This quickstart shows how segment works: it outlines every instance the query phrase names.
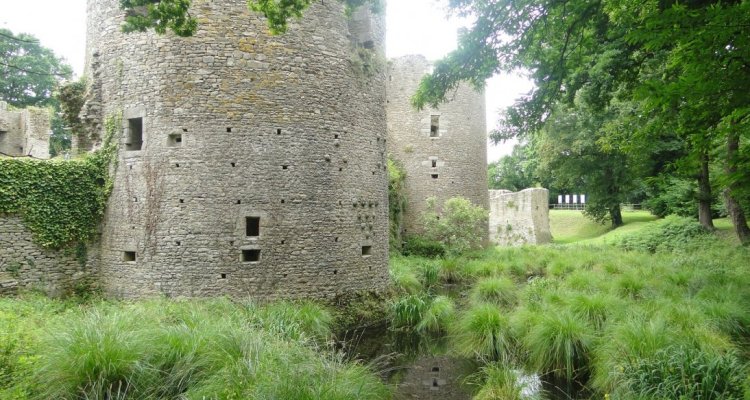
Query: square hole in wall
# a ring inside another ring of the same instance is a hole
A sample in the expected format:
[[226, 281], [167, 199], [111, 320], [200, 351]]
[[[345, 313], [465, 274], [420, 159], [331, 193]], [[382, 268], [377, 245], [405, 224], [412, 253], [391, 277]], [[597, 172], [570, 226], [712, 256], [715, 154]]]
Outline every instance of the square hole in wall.
[[260, 232], [260, 217], [246, 217], [245, 222], [246, 232], [246, 236], [251, 237], [258, 237]]
[[431, 163], [432, 168], [437, 168], [437, 160], [432, 160]]
[[439, 135], [439, 115], [431, 115], [430, 133], [430, 137], [438, 137]]
[[231, 127], [227, 127], [226, 130], [227, 133], [231, 133], [232, 132], [232, 128]]
[[135, 262], [136, 260], [136, 252], [134, 251], [124, 251], [123, 254], [123, 261], [128, 262]]
[[242, 250], [242, 262], [256, 262], [260, 261], [261, 254], [261, 250], [257, 249], [250, 249], [246, 250]]
[[221, 273], [220, 276], [221, 279], [227, 279], [227, 274], [225, 273]]
[[287, 165], [282, 165], [282, 169], [284, 170], [286, 170], [290, 167]]
[[282, 133], [282, 129], [278, 128], [277, 127], [276, 132], [277, 135], [281, 135]]
[[372, 253], [372, 246], [362, 246], [362, 256], [370, 256]]
[[439, 175], [437, 174], [431, 174], [431, 178], [434, 179], [438, 179], [439, 177]]
[[143, 120], [140, 116], [139, 118], [134, 118], [128, 119], [128, 127], [126, 140], [125, 145], [125, 151], [138, 151], [142, 149], [143, 139]]
[[168, 136], [167, 145], [169, 147], [180, 147], [182, 144], [182, 134], [178, 133], [173, 133]]

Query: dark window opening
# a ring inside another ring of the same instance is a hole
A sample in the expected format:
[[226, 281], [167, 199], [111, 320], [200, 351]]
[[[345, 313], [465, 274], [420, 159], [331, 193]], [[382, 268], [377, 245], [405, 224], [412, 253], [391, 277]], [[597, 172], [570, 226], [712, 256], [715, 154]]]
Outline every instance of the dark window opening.
[[227, 278], [227, 274], [226, 273], [222, 273], [221, 275], [220, 273], [221, 279], [225, 279]]
[[439, 175], [437, 174], [433, 174], [431, 175], [432, 179], [438, 179]]
[[142, 118], [132, 118], [128, 120], [128, 132], [127, 139], [125, 145], [126, 151], [138, 151], [142, 149], [143, 139], [143, 122]]
[[280, 242], [282, 245], [285, 244], [286, 241], [285, 240], [281, 240], [281, 242]]
[[434, 387], [438, 387], [439, 385], [438, 381], [437, 379], [433, 379], [433, 381], [432, 386]]
[[337, 272], [339, 271], [335, 270], [333, 272], [334, 275], [337, 275]]
[[238, 205], [242, 203], [242, 201], [241, 200], [237, 200], [236, 203], [237, 205], [238, 203]]
[[363, 42], [362, 45], [365, 49], [374, 49], [374, 42], [370, 40]]
[[179, 203], [182, 204], [184, 203], [184, 199], [179, 199]]
[[181, 242], [180, 241], [176, 241], [175, 243], [177, 246], [181, 246]]
[[440, 368], [438, 367], [433, 367], [432, 370], [432, 372], [439, 372], [440, 370]]
[[430, 137], [438, 137], [439, 135], [439, 115], [432, 115], [431, 118], [430, 133]]
[[261, 251], [261, 250], [256, 249], [252, 249], [250, 250], [242, 250], [242, 261], [245, 262], [256, 262], [260, 261]]
[[180, 134], [170, 134], [168, 137], [167, 147], [180, 147], [182, 143], [182, 135]]
[[370, 256], [372, 252], [372, 246], [362, 246], [362, 255], [365, 256]]
[[334, 137], [335, 139], [339, 139], [339, 134], [335, 134]]
[[282, 133], [282, 129], [278, 128], [277, 127], [276, 133], [277, 135], [281, 135]]
[[133, 202], [138, 202], [138, 198], [137, 197], [133, 197]]
[[335, 242], [339, 242], [339, 237], [335, 237], [334, 240]]
[[227, 133], [231, 133], [232, 132], [232, 128], [231, 127], [227, 127], [226, 130]]
[[136, 252], [134, 251], [124, 251], [123, 256], [123, 261], [128, 262], [135, 262], [136, 260]]
[[290, 167], [287, 165], [282, 165], [282, 169], [284, 170], [286, 170]]
[[246, 236], [251, 237], [255, 237], [259, 236], [260, 230], [260, 217], [246, 217]]
[[183, 128], [182, 131], [186, 133], [188, 132], [188, 129], [187, 128]]
[[433, 160], [431, 161], [432, 167], [432, 168], [436, 168], [437, 166], [437, 160]]
[[231, 165], [231, 167], [236, 167], [236, 163], [234, 162], [232, 162]]
[[281, 201], [281, 204], [285, 204], [285, 199], [281, 199], [280, 203]]
[[177, 163], [176, 162], [175, 167], [179, 167], [178, 168], [181, 166], [179, 165], [181, 164]]

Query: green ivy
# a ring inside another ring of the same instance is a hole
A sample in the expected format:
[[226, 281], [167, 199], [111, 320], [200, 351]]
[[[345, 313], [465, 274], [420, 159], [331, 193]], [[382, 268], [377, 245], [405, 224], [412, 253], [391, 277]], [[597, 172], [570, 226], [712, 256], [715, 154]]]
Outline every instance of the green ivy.
[[97, 227], [104, 212], [107, 200], [112, 188], [112, 180], [110, 176], [110, 168], [116, 156], [117, 144], [112, 139], [120, 127], [121, 116], [116, 116], [106, 119], [106, 133], [101, 149], [80, 159], [44, 161], [40, 160], [13, 158], [0, 159], [0, 214], [18, 214], [23, 220], [25, 225], [32, 233], [35, 241], [43, 247], [56, 249], [86, 242], [96, 233]]

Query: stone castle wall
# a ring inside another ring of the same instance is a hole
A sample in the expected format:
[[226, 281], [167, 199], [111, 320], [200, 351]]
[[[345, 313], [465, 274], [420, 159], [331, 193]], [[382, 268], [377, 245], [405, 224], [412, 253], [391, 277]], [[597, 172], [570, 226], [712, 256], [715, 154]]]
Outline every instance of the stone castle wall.
[[506, 246], [514, 246], [528, 244], [539, 244], [550, 243], [552, 239], [549, 222], [548, 190], [541, 188], [533, 188], [515, 192], [504, 190], [489, 190], [490, 212], [489, 224], [490, 240], [495, 244]]
[[35, 158], [46, 159], [50, 158], [49, 149], [49, 134], [51, 130], [49, 110], [31, 107], [23, 110], [8, 110], [7, 103], [0, 101], [0, 155], [19, 157], [20, 156], [30, 156]]
[[[78, 285], [83, 285], [97, 280], [98, 260], [97, 250], [95, 246], [85, 255], [80, 256], [70, 252], [43, 249], [33, 241], [32, 235], [25, 227], [20, 217], [0, 214], [0, 295], [13, 293], [19, 289], [37, 289], [52, 295], [60, 295], [69, 293]], [[85, 259], [78, 259], [85, 256]]]
[[422, 77], [429, 72], [431, 65], [423, 56], [404, 56], [390, 61], [387, 100], [388, 128], [388, 151], [406, 170], [406, 186], [407, 208], [404, 213], [404, 229], [406, 234], [422, 231], [421, 216], [427, 207], [426, 198], [435, 197], [438, 207], [451, 197], [460, 196], [467, 198], [476, 205], [488, 208], [486, 147], [487, 141], [484, 93], [477, 92], [465, 85], [461, 85], [455, 93], [450, 95], [452, 100], [436, 109], [415, 110], [411, 105], [410, 98], [415, 92]]
[[116, 0], [88, 0], [88, 75], [92, 82], [90, 101], [85, 110], [89, 126], [101, 126], [107, 116], [123, 114], [114, 189], [108, 204], [101, 242], [101, 279], [106, 293], [119, 297], [186, 296], [329, 297], [351, 291], [384, 289], [388, 283], [388, 241], [385, 102], [385, 71], [368, 74], [355, 66], [352, 40], [374, 48], [378, 60], [383, 58], [384, 16], [360, 11], [347, 19], [340, 1], [317, 2], [282, 36], [269, 36], [264, 19], [248, 11], [245, 0], [194, 0], [191, 13], [199, 19], [198, 33], [190, 38], [144, 33], [122, 34], [120, 28], [123, 16]]

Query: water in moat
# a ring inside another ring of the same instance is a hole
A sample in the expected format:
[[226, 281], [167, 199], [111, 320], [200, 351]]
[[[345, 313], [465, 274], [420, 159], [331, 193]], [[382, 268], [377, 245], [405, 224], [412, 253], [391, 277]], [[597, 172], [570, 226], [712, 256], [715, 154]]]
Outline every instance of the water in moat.
[[[395, 332], [389, 329], [385, 321], [377, 324], [360, 328], [347, 332], [342, 341], [345, 353], [351, 357], [373, 365], [385, 381], [395, 387], [394, 400], [471, 400], [473, 391], [478, 388], [472, 385], [473, 377], [482, 365], [475, 360], [453, 356], [448, 350], [447, 337], [426, 337], [411, 333]], [[519, 380], [526, 384], [525, 394], [527, 399], [552, 400], [564, 400], [587, 399], [590, 395], [579, 385], [569, 385], [552, 377], [541, 377], [537, 375], [526, 375], [519, 372]], [[447, 288], [443, 293], [459, 300], [459, 288]]]

